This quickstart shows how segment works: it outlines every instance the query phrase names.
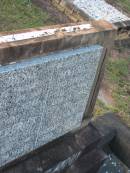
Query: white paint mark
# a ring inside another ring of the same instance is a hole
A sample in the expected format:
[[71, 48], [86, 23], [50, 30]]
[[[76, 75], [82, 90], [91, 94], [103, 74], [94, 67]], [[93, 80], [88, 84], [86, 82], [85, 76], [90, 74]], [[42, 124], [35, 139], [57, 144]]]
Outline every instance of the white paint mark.
[[17, 62], [11, 62], [8, 64], [15, 64]]
[[93, 28], [91, 24], [82, 24], [80, 25], [70, 26], [59, 28], [49, 29], [37, 31], [33, 31], [21, 33], [16, 34], [6, 35], [0, 36], [0, 43], [5, 43], [18, 41], [23, 40], [35, 38], [44, 37], [54, 35], [58, 32], [67, 32], [65, 33], [80, 31], [84, 30], [88, 30], [92, 28]]

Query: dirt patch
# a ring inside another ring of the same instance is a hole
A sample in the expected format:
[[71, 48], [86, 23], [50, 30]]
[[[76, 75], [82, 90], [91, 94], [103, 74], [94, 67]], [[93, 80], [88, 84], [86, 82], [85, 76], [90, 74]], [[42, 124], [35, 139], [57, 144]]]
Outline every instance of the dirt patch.
[[114, 59], [112, 60], [117, 60], [121, 58], [127, 59], [126, 58], [130, 57], [130, 50], [129, 49], [121, 48], [127, 51], [123, 51], [114, 49], [112, 50], [110, 56]]
[[[106, 79], [106, 75], [105, 73], [104, 79], [101, 86], [98, 97], [98, 99], [104, 103], [105, 105], [110, 106], [114, 106], [115, 104], [115, 102], [113, 97], [112, 94], [114, 89], [115, 91], [115, 87], [113, 83], [109, 83], [111, 82]], [[118, 46], [116, 46], [116, 48], [111, 50], [110, 57], [112, 57], [111, 59], [113, 62], [118, 60], [121, 59], [128, 59], [128, 58], [130, 55], [130, 50], [125, 48], [125, 46], [124, 48], [122, 44], [122, 49]], [[130, 79], [130, 76], [129, 77]]]
[[104, 80], [102, 83], [102, 85], [99, 92], [98, 99], [102, 101], [105, 105], [112, 106], [115, 104], [114, 101], [113, 97], [112, 96], [112, 90], [110, 85], [109, 87], [109, 84]]
[[115, 43], [115, 48], [112, 50], [111, 51], [110, 56], [114, 59], [126, 58], [130, 57], [130, 48], [129, 50], [130, 46], [130, 38], [129, 38], [125, 40], [116, 40]]
[[54, 20], [56, 24], [61, 24], [68, 23], [72, 22], [65, 14], [57, 10], [52, 4], [50, 0], [32, 0], [32, 2], [44, 10], [48, 11], [51, 17], [52, 17], [52, 22]]

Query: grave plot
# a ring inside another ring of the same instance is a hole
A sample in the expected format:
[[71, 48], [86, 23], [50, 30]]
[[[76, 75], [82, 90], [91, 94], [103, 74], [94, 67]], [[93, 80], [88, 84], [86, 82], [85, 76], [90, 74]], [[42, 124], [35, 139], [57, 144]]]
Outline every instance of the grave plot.
[[[93, 110], [103, 76], [105, 64], [106, 55], [113, 45], [115, 37], [119, 28], [110, 23], [115, 23], [115, 18], [108, 22], [104, 20], [98, 21], [99, 17], [91, 21], [86, 21], [91, 17], [80, 8], [80, 1], [71, 1], [66, 1], [52, 0], [48, 1], [42, 0], [23, 1], [17, 0], [17, 5], [24, 4], [28, 8], [33, 8], [32, 2], [41, 7], [41, 9], [51, 16], [52, 20], [47, 20], [43, 15], [42, 18], [46, 22], [42, 24], [42, 27], [38, 28], [27, 29], [11, 32], [4, 32], [0, 33], [0, 120], [0, 172], [5, 173], [19, 172], [30, 173], [48, 172], [55, 173], [71, 173], [95, 173], [108, 156], [103, 150], [103, 147], [110, 142], [116, 136], [116, 131], [112, 129], [103, 133], [92, 123], [88, 124], [93, 115]], [[113, 11], [118, 13], [121, 21], [127, 20], [127, 17], [120, 13]], [[59, 25], [47, 26], [43, 27], [44, 24], [47, 25], [51, 21]], [[63, 15], [59, 21], [58, 17], [62, 12]], [[31, 23], [32, 16], [27, 24]], [[17, 8], [13, 5], [15, 13]], [[55, 11], [57, 7], [61, 12]], [[105, 8], [109, 5], [103, 4]], [[30, 17], [31, 13], [25, 15]], [[7, 1], [0, 1], [6, 4]], [[49, 4], [54, 5], [53, 8]]]
[[[81, 126], [82, 120], [86, 112], [90, 117], [92, 109], [90, 109], [94, 104], [96, 94], [95, 90], [100, 84], [100, 78], [103, 71], [106, 50], [111, 44], [115, 34], [115, 31], [112, 25], [105, 22], [95, 22], [91, 23], [75, 24], [60, 26], [45, 27], [40, 30], [32, 29], [22, 33], [20, 31], [14, 34], [4, 35], [0, 37], [1, 42], [0, 43], [0, 60], [1, 64], [0, 71], [0, 114], [1, 118], [0, 127], [0, 166], [4, 166], [50, 142]], [[35, 37], [32, 37], [32, 33], [36, 33]], [[93, 35], [93, 40], [89, 38]]]
[[113, 6], [109, 4], [104, 0], [74, 0], [70, 1], [66, 0], [63, 0], [64, 3], [72, 4], [72, 6], [74, 6], [82, 12], [85, 13], [83, 14], [90, 17], [90, 19], [98, 20], [103, 19], [101, 20], [105, 20], [111, 23], [114, 23], [126, 21], [130, 20], [130, 18], [128, 17], [120, 11], [118, 10]]

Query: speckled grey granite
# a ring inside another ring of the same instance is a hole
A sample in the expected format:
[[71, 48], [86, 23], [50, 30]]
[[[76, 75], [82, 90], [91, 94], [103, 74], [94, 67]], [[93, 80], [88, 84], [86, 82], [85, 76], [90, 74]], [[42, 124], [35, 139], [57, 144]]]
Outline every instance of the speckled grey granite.
[[97, 71], [98, 66], [100, 62], [103, 49], [104, 48], [96, 44], [95, 46], [86, 47], [73, 50], [58, 52], [60, 53], [55, 53], [42, 57], [37, 57], [29, 60], [25, 60], [21, 62], [14, 64], [0, 67], [0, 167], [15, 159], [33, 150], [74, 129], [80, 126], [83, 115]]

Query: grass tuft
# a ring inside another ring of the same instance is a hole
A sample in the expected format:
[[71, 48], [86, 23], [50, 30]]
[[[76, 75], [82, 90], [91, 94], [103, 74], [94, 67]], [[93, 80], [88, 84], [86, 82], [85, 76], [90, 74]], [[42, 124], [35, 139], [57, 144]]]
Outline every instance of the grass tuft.
[[21, 29], [36, 27], [42, 26], [54, 23], [54, 21], [53, 21], [48, 13], [49, 12], [44, 11], [33, 4], [32, 4], [31, 0], [0, 0], [0, 31], [11, 31]]

